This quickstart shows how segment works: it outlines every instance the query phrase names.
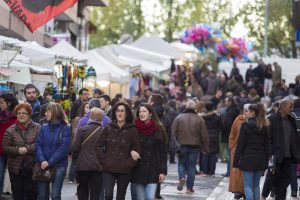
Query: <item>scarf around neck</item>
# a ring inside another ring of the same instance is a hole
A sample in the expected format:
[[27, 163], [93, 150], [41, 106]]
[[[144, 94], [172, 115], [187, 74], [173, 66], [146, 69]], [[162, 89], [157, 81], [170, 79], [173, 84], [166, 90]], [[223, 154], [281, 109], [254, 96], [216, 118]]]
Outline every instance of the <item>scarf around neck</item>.
[[3, 124], [12, 119], [16, 119], [16, 117], [15, 113], [7, 111], [0, 111], [0, 124]]
[[139, 133], [143, 135], [150, 135], [154, 134], [156, 127], [155, 122], [154, 120], [150, 120], [147, 124], [139, 119], [136, 119], [135, 122], [136, 127]]
[[16, 126], [22, 131], [27, 131], [29, 126], [31, 122], [30, 120], [25, 124], [21, 123], [18, 121], [16, 121]]

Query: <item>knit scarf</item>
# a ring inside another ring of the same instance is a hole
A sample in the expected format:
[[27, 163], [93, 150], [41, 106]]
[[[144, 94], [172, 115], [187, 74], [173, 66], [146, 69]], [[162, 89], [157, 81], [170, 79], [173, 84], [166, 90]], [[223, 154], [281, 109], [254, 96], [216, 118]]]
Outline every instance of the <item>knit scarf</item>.
[[150, 120], [147, 124], [139, 119], [136, 119], [135, 121], [135, 125], [139, 133], [143, 135], [150, 135], [154, 134], [155, 130], [156, 127], [155, 122], [154, 120]]
[[16, 115], [12, 112], [6, 111], [0, 111], [0, 124], [3, 124], [12, 119], [16, 119]]
[[22, 131], [27, 131], [28, 128], [30, 123], [30, 119], [26, 124], [21, 123], [18, 121], [16, 121], [16, 126]]

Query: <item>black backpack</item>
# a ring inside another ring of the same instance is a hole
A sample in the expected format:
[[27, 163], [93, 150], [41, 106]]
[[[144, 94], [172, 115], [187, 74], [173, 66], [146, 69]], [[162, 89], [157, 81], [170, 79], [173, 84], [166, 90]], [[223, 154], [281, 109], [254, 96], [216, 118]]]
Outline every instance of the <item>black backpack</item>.
[[300, 135], [300, 113], [298, 113], [292, 112], [291, 115], [295, 120], [297, 129], [297, 133], [299, 133]]

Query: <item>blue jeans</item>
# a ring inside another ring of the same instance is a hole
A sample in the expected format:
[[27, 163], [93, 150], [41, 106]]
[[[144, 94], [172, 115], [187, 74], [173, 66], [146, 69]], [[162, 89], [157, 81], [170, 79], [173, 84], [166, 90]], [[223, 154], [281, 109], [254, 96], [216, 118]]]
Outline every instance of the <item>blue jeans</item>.
[[214, 175], [215, 173], [217, 158], [218, 160], [217, 153], [215, 152], [211, 153], [207, 154], [209, 155], [203, 155], [202, 158], [202, 169], [203, 173], [211, 175]]
[[197, 158], [199, 157], [199, 150], [198, 148], [182, 146], [180, 149], [182, 153], [178, 160], [178, 167], [179, 179], [185, 178], [186, 172], [188, 173], [187, 176], [187, 189], [192, 189], [194, 185], [194, 184], [196, 169]]
[[246, 197], [247, 200], [259, 200], [260, 198], [260, 186], [259, 188], [260, 179], [263, 173], [263, 171], [243, 171], [244, 181], [244, 189]]
[[297, 175], [297, 166], [296, 164], [292, 164], [291, 167], [291, 182], [290, 180], [291, 190], [294, 191], [298, 191]]
[[230, 156], [231, 158], [230, 154], [229, 143], [225, 143], [226, 148], [226, 152], [227, 166], [227, 170], [226, 175], [230, 176], [230, 164], [231, 160]]
[[138, 200], [153, 200], [155, 199], [155, 195], [157, 184], [158, 183], [142, 184], [134, 183], [137, 197]]
[[[66, 176], [66, 173], [67, 167], [56, 167], [56, 172], [54, 180], [51, 182], [52, 184], [51, 199], [54, 200], [61, 200], [61, 192], [65, 176]], [[37, 183], [38, 195], [38, 199], [41, 200], [49, 200], [49, 187], [50, 183], [49, 182], [39, 181]]]
[[0, 196], [3, 192], [4, 178], [7, 162], [7, 157], [3, 155], [0, 155]]
[[74, 182], [76, 178], [76, 159], [78, 159], [74, 157], [76, 157], [73, 153], [71, 156], [72, 160], [71, 158], [71, 163], [69, 171], [69, 176], [68, 180], [71, 181], [73, 181]]
[[131, 199], [133, 200], [137, 200], [137, 196], [136, 187], [135, 183], [132, 183], [131, 181], [130, 185], [131, 195]]

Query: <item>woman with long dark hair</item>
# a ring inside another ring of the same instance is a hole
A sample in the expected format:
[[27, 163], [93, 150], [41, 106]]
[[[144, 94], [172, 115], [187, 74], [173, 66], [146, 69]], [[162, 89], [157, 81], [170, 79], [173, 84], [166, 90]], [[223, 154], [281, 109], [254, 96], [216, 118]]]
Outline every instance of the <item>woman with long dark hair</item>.
[[3, 187], [4, 177], [7, 161], [7, 156], [4, 154], [2, 146], [2, 142], [6, 129], [10, 127], [12, 125], [16, 123], [16, 119], [17, 119], [14, 109], [18, 104], [18, 100], [17, 99], [13, 94], [9, 93], [5, 93], [5, 94], [0, 95], [0, 198], [1, 196], [3, 191]]
[[35, 158], [35, 145], [36, 139], [40, 129], [40, 125], [36, 123], [31, 120], [32, 110], [30, 103], [21, 103], [16, 106], [14, 110], [17, 116], [17, 120], [15, 124], [9, 127], [6, 131], [2, 141], [3, 149], [5, 153], [8, 157], [8, 169], [11, 183], [11, 187], [14, 200], [24, 200], [25, 197], [28, 200], [37, 200], [36, 183], [32, 179], [32, 170]]
[[239, 168], [243, 172], [244, 180], [244, 189], [247, 200], [259, 200], [260, 196], [260, 190], [259, 185], [260, 179], [264, 171], [267, 169], [269, 153], [269, 149], [268, 130], [269, 122], [266, 116], [265, 106], [261, 103], [257, 103], [259, 104], [253, 104], [249, 106], [250, 116], [247, 122], [241, 126], [234, 158], [233, 163], [233, 168]]
[[167, 173], [167, 138], [166, 133], [164, 127], [158, 118], [155, 112], [150, 104], [141, 104], [138, 109], [136, 113], [136, 117], [135, 124], [138, 131], [140, 137], [142, 153], [136, 167], [135, 166], [132, 181], [134, 184], [133, 188], [136, 192], [138, 200], [153, 200], [155, 197], [156, 188], [158, 183], [162, 183], [164, 180]]
[[132, 176], [134, 166], [136, 165], [136, 161], [141, 157], [139, 156], [140, 150], [140, 143], [138, 134], [136, 129], [133, 123], [133, 115], [127, 103], [123, 102], [118, 102], [113, 106], [111, 114], [111, 121], [107, 127], [105, 127], [97, 142], [96, 149], [100, 163], [102, 163], [103, 167], [103, 182], [105, 193], [105, 200], [113, 200], [114, 186], [117, 181], [117, 193], [116, 200], [124, 200], [125, 198], [127, 188], [129, 183]]
[[70, 128], [68, 124], [67, 118], [61, 105], [57, 103], [49, 103], [46, 108], [46, 117], [48, 124], [42, 126], [36, 142], [36, 155], [37, 159], [41, 166], [41, 169], [46, 169], [49, 167], [55, 167], [55, 175], [54, 179], [50, 182], [42, 181], [37, 181], [38, 195], [39, 200], [49, 200], [49, 187], [50, 183], [52, 184], [51, 197], [54, 200], [61, 200], [61, 192], [65, 176], [68, 163], [68, 156], [70, 141]]

